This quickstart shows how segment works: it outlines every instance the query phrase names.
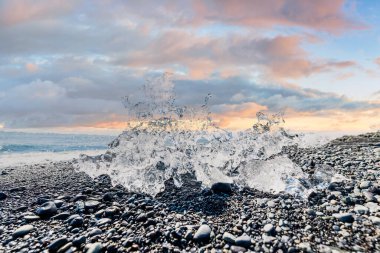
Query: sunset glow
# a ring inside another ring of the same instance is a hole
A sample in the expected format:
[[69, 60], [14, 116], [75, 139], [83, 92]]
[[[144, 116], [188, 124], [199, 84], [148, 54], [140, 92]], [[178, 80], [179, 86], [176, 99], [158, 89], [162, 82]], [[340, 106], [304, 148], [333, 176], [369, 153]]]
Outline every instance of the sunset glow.
[[214, 120], [222, 127], [233, 129], [244, 129], [253, 125], [256, 112], [264, 110], [271, 113], [285, 112], [286, 128], [304, 131], [374, 131], [380, 129], [380, 17], [380, 2], [374, 1], [334, 0], [306, 1], [302, 0], [201, 1], [141, 1], [37, 1], [22, 0], [18, 1], [1, 1], [0, 10], [0, 128], [8, 130], [29, 129], [60, 131], [64, 129], [72, 130], [90, 127], [102, 131], [123, 130], [127, 124], [127, 113], [120, 102], [123, 95], [135, 96], [147, 78], [159, 75], [166, 71], [172, 72], [178, 102], [189, 106], [198, 105], [204, 96], [211, 92], [210, 109]]

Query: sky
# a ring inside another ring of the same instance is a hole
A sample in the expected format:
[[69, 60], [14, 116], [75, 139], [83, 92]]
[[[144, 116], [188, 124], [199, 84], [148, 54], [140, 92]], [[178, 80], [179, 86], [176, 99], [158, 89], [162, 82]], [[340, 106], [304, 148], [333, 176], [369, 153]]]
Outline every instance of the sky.
[[121, 102], [121, 97], [135, 94], [147, 80], [166, 72], [172, 73], [178, 101], [195, 106], [206, 94], [211, 93], [210, 108], [213, 117], [220, 126], [232, 129], [245, 129], [253, 125], [257, 111], [266, 111], [270, 113], [285, 112], [286, 128], [301, 131], [375, 131], [380, 129], [380, 1], [338, 0], [230, 0], [126, 1], [117, 0], [67, 1], [49, 0], [0, 0], [0, 129], [6, 130], [118, 132], [125, 127], [127, 113]]

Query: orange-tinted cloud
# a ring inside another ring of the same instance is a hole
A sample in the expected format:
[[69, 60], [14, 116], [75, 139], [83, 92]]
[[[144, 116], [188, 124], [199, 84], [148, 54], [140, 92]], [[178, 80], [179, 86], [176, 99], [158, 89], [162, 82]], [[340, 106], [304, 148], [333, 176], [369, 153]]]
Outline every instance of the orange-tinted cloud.
[[235, 105], [223, 106], [224, 113], [221, 113], [213, 115], [213, 119], [216, 121], [218, 126], [223, 128], [234, 129], [234, 130], [239, 129], [246, 129], [253, 125], [256, 115], [258, 112], [269, 109], [265, 106], [263, 106], [256, 103], [250, 102], [252, 103], [246, 103], [239, 105]]
[[38, 65], [37, 65], [33, 63], [27, 63], [25, 66], [26, 70], [29, 72], [34, 72], [38, 71], [39, 68]]
[[[284, 117], [285, 121], [284, 126], [285, 128], [297, 131], [324, 131], [328, 132], [335, 131], [343, 131], [347, 132], [352, 131], [375, 131], [380, 130], [380, 122], [377, 120], [380, 116], [380, 109], [350, 111], [334, 110], [329, 110], [321, 112], [306, 112], [288, 111]], [[262, 111], [267, 111], [267, 107], [254, 103], [246, 103], [238, 108], [235, 106], [231, 106], [227, 112], [212, 115], [213, 119], [218, 126], [225, 129], [236, 130], [244, 130], [250, 128], [256, 121], [256, 113]], [[119, 120], [111, 121], [102, 121], [92, 124], [90, 127], [104, 129], [116, 129], [121, 131], [127, 127], [127, 122]], [[87, 127], [90, 125], [84, 125]]]
[[[378, 120], [380, 116], [380, 108], [375, 108], [373, 109], [368, 109], [351, 111], [335, 110], [328, 110], [321, 112], [309, 112], [287, 111], [284, 116], [285, 122], [284, 127], [292, 130], [301, 131], [375, 131], [380, 130], [380, 124]], [[219, 127], [235, 130], [242, 130], [250, 128], [254, 124], [256, 119], [255, 114], [259, 111], [266, 110], [266, 108], [260, 105], [254, 103], [246, 104], [247, 108], [240, 110], [230, 109], [232, 110], [222, 114], [217, 114], [213, 117], [218, 123]]]
[[101, 122], [97, 122], [92, 125], [91, 126], [91, 127], [98, 128], [115, 129], [126, 129], [128, 125], [129, 124], [125, 121], [103, 121]]
[[380, 65], [380, 57], [376, 58], [374, 62], [379, 65]]
[[322, 113], [308, 112], [309, 113], [295, 112], [286, 117], [286, 127], [296, 130], [307, 131], [376, 131], [380, 130], [380, 127], [378, 119], [380, 116], [380, 108], [375, 109], [351, 111], [331, 110], [326, 111]]

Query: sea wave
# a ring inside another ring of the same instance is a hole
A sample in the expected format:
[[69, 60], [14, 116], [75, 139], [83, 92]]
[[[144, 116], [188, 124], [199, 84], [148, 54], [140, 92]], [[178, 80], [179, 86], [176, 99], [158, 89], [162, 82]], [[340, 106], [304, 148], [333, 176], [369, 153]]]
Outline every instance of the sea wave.
[[70, 160], [77, 159], [83, 154], [91, 155], [95, 156], [103, 153], [106, 151], [103, 149], [99, 150], [75, 151], [51, 152], [39, 152], [17, 153], [4, 153], [0, 154], [0, 168], [12, 167], [19, 166], [39, 164], [54, 162], [62, 161], [66, 161]]
[[68, 146], [52, 145], [41, 145], [25, 144], [27, 145], [21, 144], [7, 144], [0, 146], [0, 153], [17, 153], [38, 152], [49, 152], [53, 153], [58, 152], [72, 151], [91, 150], [98, 150], [103, 149], [107, 146], [105, 145], [95, 145], [91, 146], [83, 145]]

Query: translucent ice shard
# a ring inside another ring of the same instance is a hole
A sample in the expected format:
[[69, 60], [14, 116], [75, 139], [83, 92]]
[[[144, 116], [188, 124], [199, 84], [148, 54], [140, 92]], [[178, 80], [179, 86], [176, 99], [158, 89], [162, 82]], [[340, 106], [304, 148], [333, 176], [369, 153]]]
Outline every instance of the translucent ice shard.
[[233, 182], [241, 186], [247, 186], [266, 191], [299, 191], [303, 187], [298, 183], [297, 178], [303, 175], [302, 170], [285, 157], [276, 155], [281, 152], [282, 147], [294, 144], [298, 139], [288, 133], [280, 127], [284, 122], [282, 114], [267, 115], [261, 112], [257, 114], [257, 119], [253, 127], [244, 131], [232, 132], [218, 128], [211, 119], [208, 104], [211, 94], [206, 95], [204, 103], [196, 107], [175, 105], [174, 86], [168, 74], [151, 80], [143, 86], [143, 98], [123, 97], [123, 103], [128, 112], [128, 128], [112, 142], [106, 154], [96, 157], [82, 156], [78, 164], [79, 169], [84, 171], [91, 176], [97, 176], [105, 173], [110, 175], [114, 183], [120, 183], [130, 190], [148, 193], [154, 195], [163, 190], [165, 180], [173, 178], [177, 186], [181, 185], [181, 175], [189, 173], [193, 175], [206, 186], [218, 181]]

